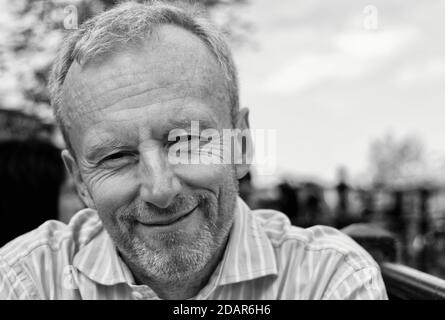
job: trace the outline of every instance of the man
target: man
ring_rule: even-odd
[[[291,226],[288,219],[281,213],[269,210],[251,211],[237,196],[237,181],[249,171],[247,162],[217,163],[186,163],[172,159],[177,151],[185,150],[187,154],[202,154],[209,142],[201,141],[190,149],[179,147],[197,140],[190,128],[195,120],[203,130],[248,129],[248,110],[239,108],[236,75],[230,52],[216,29],[193,7],[155,2],[146,5],[125,3],[92,19],[68,37],[57,57],[50,81],[52,101],[68,147],[62,154],[66,166],[73,177],[79,194],[88,208],[75,215],[68,225],[52,221],[8,244],[0,250],[0,297],[16,299],[365,299],[385,299],[386,294],[378,266],[364,250],[337,230],[318,226],[306,230]],[[241,138],[237,137],[233,148],[249,154],[248,148],[241,148]],[[172,131],[184,133],[171,139]]]

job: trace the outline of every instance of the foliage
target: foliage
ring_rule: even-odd
[[[114,0],[18,0],[15,1],[0,0],[0,6],[2,10],[0,14],[0,109],[15,109],[22,110],[28,113],[37,115],[44,120],[51,122],[53,118],[49,106],[47,86],[49,68],[65,31],[64,22],[69,12],[69,7],[74,5],[77,12],[77,22],[80,23],[122,1]],[[248,0],[190,0],[194,2],[201,2],[210,12],[219,7],[246,3]],[[223,21],[221,27],[235,39],[239,33],[231,30],[229,21]]]
[[[435,155],[427,149],[420,138],[416,136],[407,136],[397,138],[391,134],[387,134],[371,143],[369,156],[370,164],[370,172],[374,184],[380,186],[403,186],[439,182],[441,167],[444,163],[443,158]]]

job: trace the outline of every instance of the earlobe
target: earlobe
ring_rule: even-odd
[[[82,177],[77,163],[73,156],[69,150],[63,150],[61,154],[64,163],[67,170],[73,179],[76,186],[77,192],[79,196],[86,206],[94,209],[94,204]]]

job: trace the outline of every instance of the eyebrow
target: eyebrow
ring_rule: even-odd
[[[191,128],[192,122],[192,121],[196,121],[199,123],[199,127],[200,131],[207,129],[212,129],[217,128],[217,124],[213,119],[209,119],[205,118],[196,120],[188,118],[183,118],[185,119],[173,119],[169,121],[169,131],[173,130],[174,129],[184,129]]]

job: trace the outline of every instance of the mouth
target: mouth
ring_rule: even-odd
[[[198,206],[198,205],[186,213],[176,214],[173,216],[163,219],[159,219],[155,221],[146,222],[138,221],[140,223],[145,226],[152,227],[168,226],[179,222],[186,218],[193,213]]]

